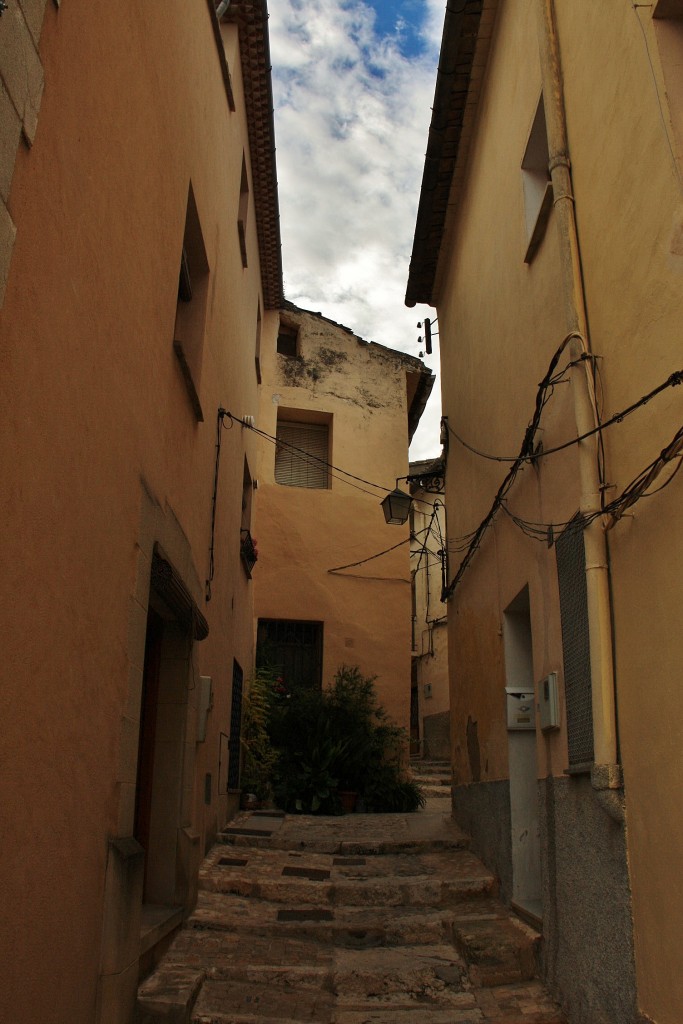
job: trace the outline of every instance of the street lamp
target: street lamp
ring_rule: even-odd
[[[381,503],[385,518],[386,524],[392,524],[403,525],[407,520],[409,516],[412,502],[411,496],[396,487],[392,492],[388,493]]]

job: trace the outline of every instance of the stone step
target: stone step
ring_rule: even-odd
[[[395,908],[339,907],[307,905],[281,905],[220,893],[200,892],[196,910],[188,921],[189,930],[203,931],[215,936],[217,932],[239,933],[244,939],[245,947],[259,939],[281,944],[288,940],[316,944],[321,947],[342,947],[365,948],[453,942],[455,919],[466,920],[469,911],[474,917],[503,915],[505,911],[492,899],[474,898],[470,904],[461,902],[452,908],[434,909],[416,906]]]
[[[429,798],[437,798],[450,799],[451,795],[451,788],[450,781],[445,781],[440,784],[431,784],[422,785],[422,790],[424,795]]]
[[[451,838],[425,838],[415,837],[385,841],[360,839],[348,841],[315,837],[305,840],[287,836],[269,836],[262,834],[250,834],[245,830],[235,829],[224,830],[217,835],[216,843],[242,848],[246,847],[276,849],[287,851],[308,851],[332,855],[357,856],[380,856],[396,854],[409,854],[427,851],[464,849],[469,845],[469,839],[465,834]],[[450,789],[446,795],[450,798]]]
[[[202,868],[199,883],[202,890],[229,894],[276,903],[295,903],[301,905],[326,904],[330,906],[401,906],[440,907],[451,906],[458,900],[491,893],[495,887],[495,879],[468,850],[456,850],[447,858],[437,853],[414,857],[389,856],[385,858],[335,858],[328,856],[277,857],[272,851],[255,850],[245,856],[226,856],[220,848],[210,854]]]
[[[411,759],[409,766],[412,773],[423,774],[435,773],[438,774],[448,774],[450,777],[451,767],[450,762],[445,760],[433,760]]]
[[[540,934],[518,918],[511,916],[501,919],[478,918],[472,915],[465,918],[455,918],[453,922],[453,942],[467,964],[471,982],[478,987],[492,987],[531,980],[537,976],[537,959],[540,940]]]
[[[219,842],[237,847],[277,849],[287,851],[303,851],[342,855],[379,856],[404,853],[411,854],[437,850],[453,850],[469,846],[469,837],[456,826],[447,807],[438,810],[404,814],[353,814],[337,817],[287,816],[280,818],[243,813],[219,834]]]

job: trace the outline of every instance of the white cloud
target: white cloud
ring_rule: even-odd
[[[398,38],[377,39],[373,33],[374,11],[360,0],[271,0],[269,25],[275,102],[275,125],[286,297],[303,307],[318,310],[367,339],[417,355],[417,321],[430,314],[427,308],[406,309],[404,299],[444,14],[444,0],[423,0],[427,10],[424,22],[425,50],[419,57],[407,58],[401,54]],[[438,454],[438,393],[426,412],[410,452],[413,459]],[[425,361],[436,371],[437,354]]]

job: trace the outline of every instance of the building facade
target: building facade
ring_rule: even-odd
[[[592,3],[588,0],[470,0],[447,13],[406,302],[428,301],[439,310],[443,407],[450,441],[446,487],[450,557],[448,603],[455,817],[472,833],[475,846],[500,877],[503,894],[543,926],[544,973],[574,1024],[676,1023],[683,1010],[677,939],[683,920],[679,865],[683,857],[681,741],[678,646],[682,551],[680,458],[683,451],[680,325],[683,303],[680,67],[683,7],[674,0],[647,5]]]
[[[410,490],[413,501],[411,512],[412,631],[411,724],[411,754],[430,760],[450,760],[450,696],[448,667],[447,606],[442,600],[442,591],[448,580],[448,561],[444,485],[444,459],[440,458],[410,463]]]
[[[379,700],[396,723],[408,729],[410,690],[410,567],[409,526],[387,525],[379,502],[408,471],[408,445],[433,385],[432,373],[418,359],[364,340],[319,314],[289,305],[282,310],[275,340],[267,346],[257,427],[263,436],[259,463],[255,529],[260,560],[254,573],[258,642],[289,684],[329,685],[340,665],[357,666],[365,676],[375,676]]]
[[[230,789],[237,747],[230,737],[241,680],[253,661],[253,588],[241,558],[243,483],[257,457],[254,437],[218,412],[257,407],[259,337],[283,302],[265,2],[233,2],[219,24],[213,3],[168,3],[163,10],[129,2],[116,6],[47,2],[10,4],[0,18],[2,157],[0,358],[4,427],[0,449],[3,485],[3,727],[0,790],[2,805],[2,1003],[17,1021],[123,1022],[131,1013],[140,971],[193,905],[200,859],[237,802]]]

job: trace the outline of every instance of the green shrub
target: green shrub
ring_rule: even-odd
[[[269,725],[274,680],[271,674],[264,670],[257,671],[254,677],[249,683],[243,701],[243,710],[241,740],[243,755],[241,775],[241,787],[244,792],[255,794],[259,801],[267,801],[271,795],[272,780],[277,756],[269,735]]]
[[[276,802],[287,811],[303,811],[309,813],[341,813],[338,791],[353,790],[364,800],[368,811],[411,811],[425,803],[417,785],[406,779],[400,763],[406,742],[405,731],[392,724],[378,702],[373,678],[365,678],[357,668],[341,666],[329,690],[293,689],[292,693],[283,685],[276,685],[270,694],[268,727],[269,739],[275,753],[271,777]]]

